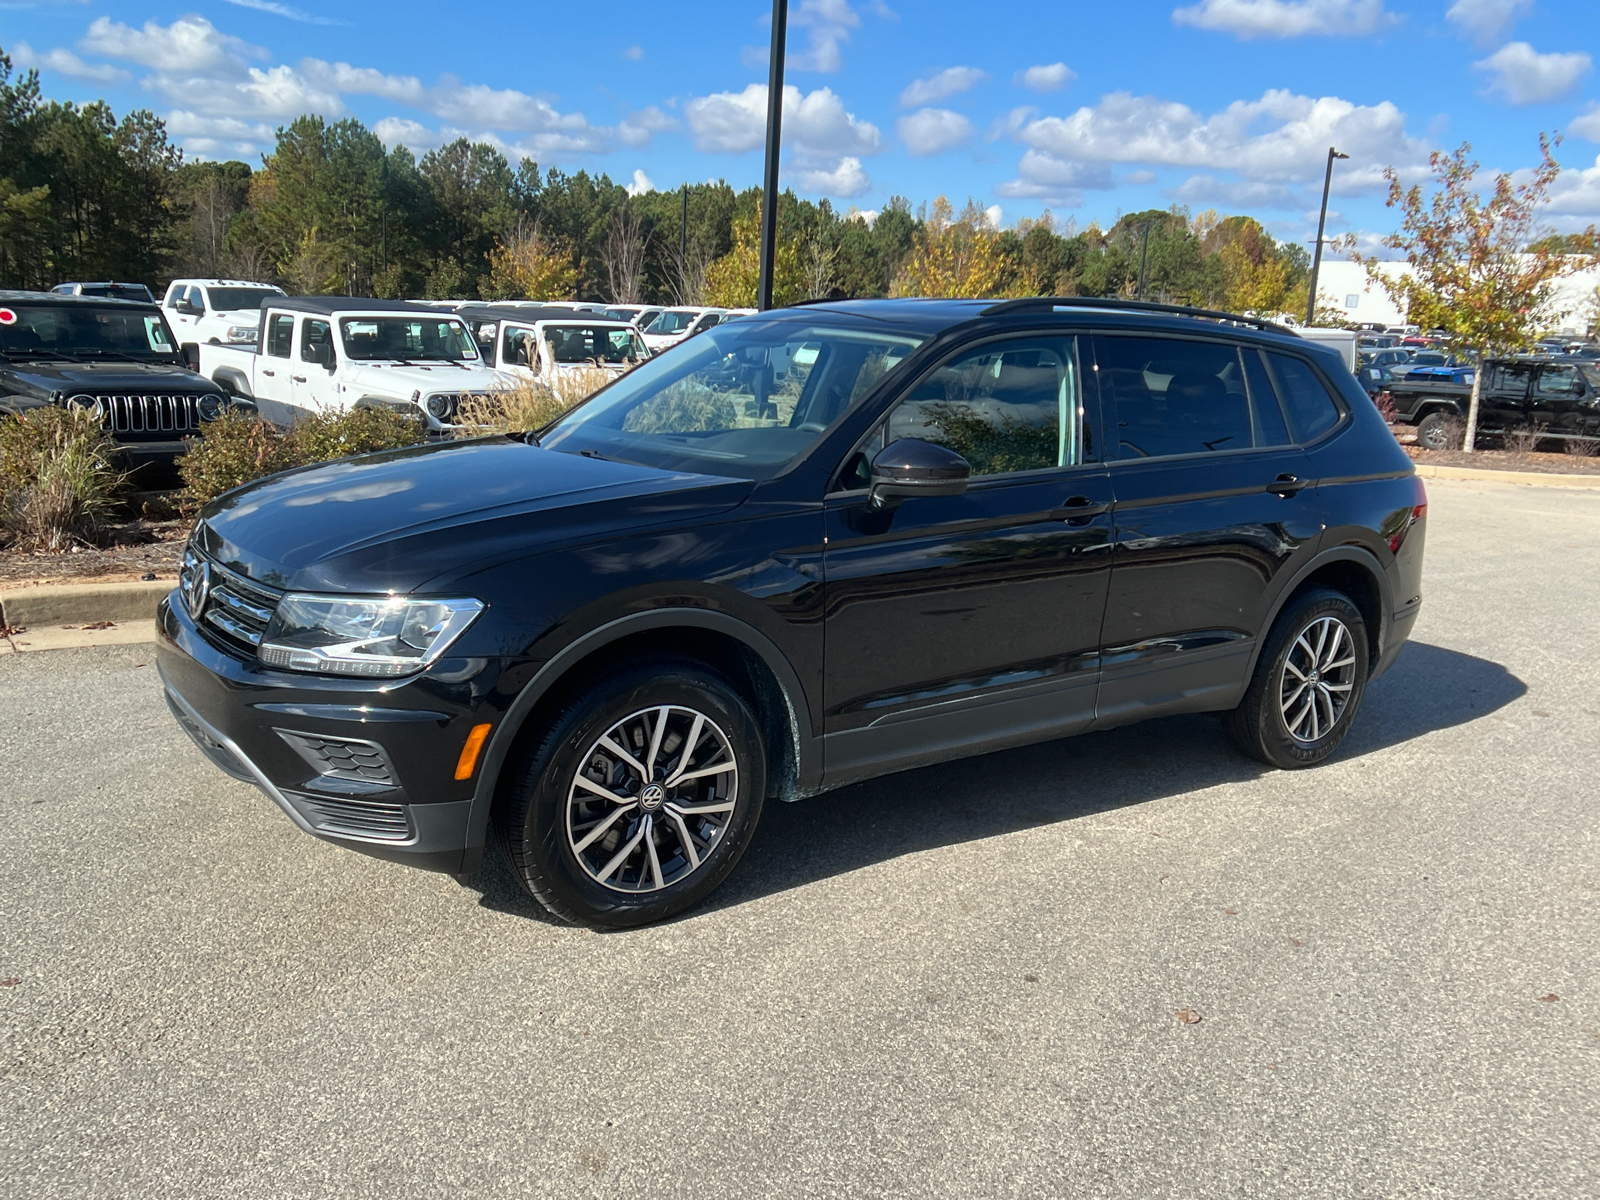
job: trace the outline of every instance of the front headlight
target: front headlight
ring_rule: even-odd
[[[229,327],[227,333],[228,339],[233,342],[254,342],[258,334],[258,326],[254,324],[247,325],[234,325]]]
[[[440,657],[481,612],[484,604],[474,599],[417,599],[402,597],[359,599],[290,593],[283,598],[263,636],[257,655],[264,664],[290,670],[373,677],[401,676],[421,670]]]

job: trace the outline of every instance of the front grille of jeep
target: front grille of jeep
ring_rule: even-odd
[[[135,440],[177,439],[199,433],[201,427],[200,404],[202,395],[169,395],[130,395],[74,396],[70,402],[74,407],[92,408],[97,404],[102,415],[103,428],[114,437]]]

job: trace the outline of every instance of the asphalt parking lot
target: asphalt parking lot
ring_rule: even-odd
[[[1600,695],[1600,492],[1433,482],[1424,616],[1393,672],[1375,684],[1338,758],[1313,773],[1269,773],[1232,753],[1213,719],[1178,718],[880,780],[768,812],[751,853],[709,906],[663,927],[603,935],[551,923],[495,869],[474,888],[332,848],[298,833],[265,797],[211,769],[165,712],[147,645],[0,657],[0,1078],[0,1196],[1323,1197],[1571,1197],[1600,1195]]]

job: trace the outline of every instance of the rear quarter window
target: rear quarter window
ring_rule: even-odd
[[[1306,361],[1292,356],[1269,352],[1267,356],[1278,392],[1296,440],[1302,444],[1311,441],[1337,424],[1341,411],[1319,376]]]

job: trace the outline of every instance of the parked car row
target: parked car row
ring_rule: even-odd
[[[1565,361],[1536,355],[1485,360],[1479,400],[1478,428],[1488,434],[1540,427],[1542,437],[1561,442],[1600,443],[1600,362],[1584,359]],[[1417,445],[1432,449],[1455,449],[1452,424],[1467,414],[1475,373],[1472,368],[1431,368],[1391,380],[1387,388],[1397,420],[1415,426]]]

